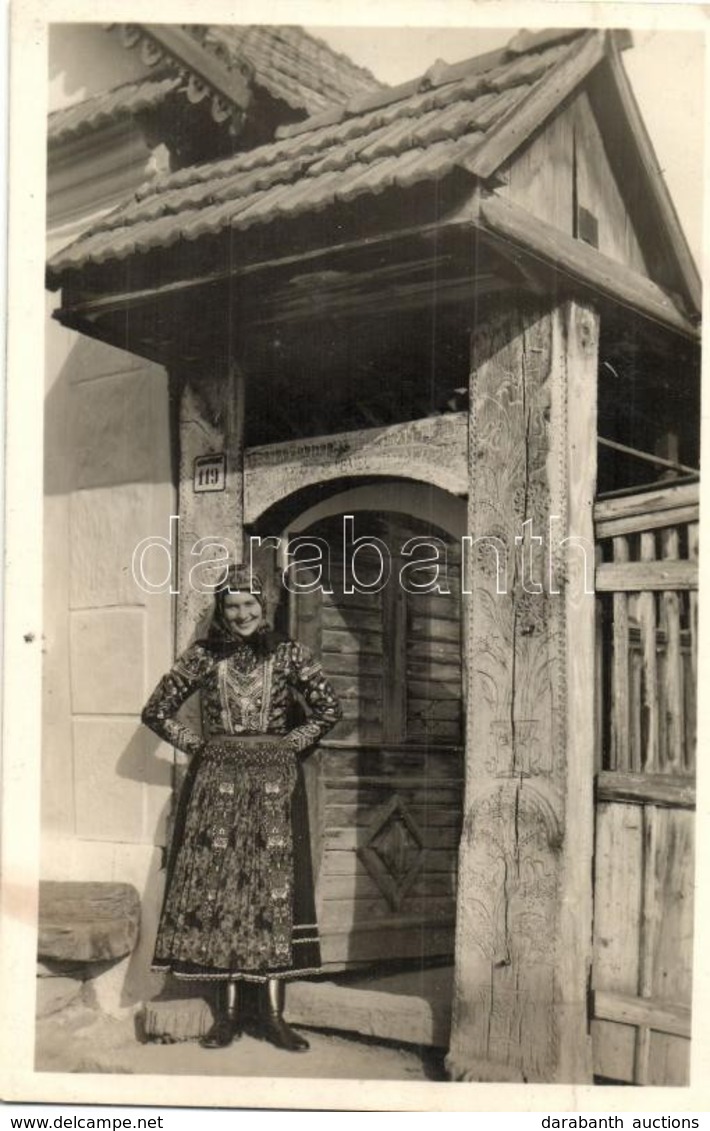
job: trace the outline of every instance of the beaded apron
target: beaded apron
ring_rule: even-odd
[[[186,783],[187,796],[176,833],[176,849],[170,864],[165,900],[155,950],[154,969],[169,969],[179,977],[212,978],[242,977],[257,980],[293,966],[293,840],[291,828],[291,800],[297,776],[297,757],[278,736],[255,735],[251,736],[224,736],[213,740],[191,766],[193,781]]]

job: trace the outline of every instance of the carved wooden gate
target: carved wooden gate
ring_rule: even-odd
[[[602,1077],[641,1084],[681,1084],[688,1083],[693,921],[693,867],[696,741],[698,486],[697,482],[598,502],[595,511],[599,563],[597,568],[599,773],[597,777],[593,986],[593,1033],[595,1072]]]
[[[345,592],[346,562],[337,545],[342,544],[342,522],[312,530],[331,547],[331,593],[300,594],[292,600],[291,631],[319,655],[343,702],[344,719],[308,760],[306,770],[318,909],[324,963],[334,968],[375,961],[446,956],[453,954],[456,869],[462,805],[462,698],[460,548],[447,537],[447,560],[440,568],[439,581],[446,594],[407,593],[398,580],[404,560],[398,552],[410,537],[426,532],[415,520],[366,512],[355,516],[359,533],[381,538],[392,555],[391,580],[378,591],[366,591],[379,574],[380,558],[363,547],[357,554],[355,593]]]

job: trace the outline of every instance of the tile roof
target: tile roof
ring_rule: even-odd
[[[193,29],[195,36],[228,67],[245,61],[252,71],[255,84],[293,109],[312,114],[337,106],[362,93],[384,89],[372,74],[298,27],[237,26],[214,25]],[[171,65],[174,72],[127,83],[51,113],[48,120],[48,143],[54,145],[117,120],[157,106],[187,84]]]
[[[229,25],[212,25],[203,30],[200,38],[204,46],[211,48],[227,63],[246,60],[254,70],[256,82],[275,98],[283,100],[294,109],[303,109],[310,115],[344,102],[365,91],[379,90],[383,87],[368,70],[353,63],[347,56],[335,52],[325,43],[298,27]]]
[[[276,141],[228,159],[188,168],[155,180],[138,190],[128,203],[101,219],[79,240],[57,254],[49,265],[49,280],[56,285],[64,273],[92,263],[99,264],[228,230],[242,229],[352,201],[359,196],[442,177],[457,168],[464,168],[495,129],[511,120],[536,87],[577,52],[586,34],[568,30],[545,37],[530,50],[508,49],[451,66],[437,64],[421,79],[398,88],[360,95],[346,106],[284,129]]]
[[[47,130],[48,142],[51,147],[73,136],[77,136],[123,117],[128,117],[161,104],[181,86],[181,79],[176,75],[159,78],[153,78],[125,84],[108,91],[99,93],[85,100],[50,113]]]

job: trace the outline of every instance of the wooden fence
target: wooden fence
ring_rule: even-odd
[[[593,1033],[596,1072],[602,1077],[642,1084],[680,1084],[688,1081],[693,921],[693,857],[696,745],[699,483],[683,483],[645,492],[597,501],[595,512],[597,548],[597,760]]]

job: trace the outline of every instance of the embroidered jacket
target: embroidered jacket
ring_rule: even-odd
[[[188,754],[198,753],[209,739],[225,735],[256,734],[284,735],[289,746],[297,753],[311,745],[328,732],[341,718],[342,710],[334,690],[324,674],[320,663],[304,645],[289,639],[281,641],[267,656],[257,653],[246,641],[222,659],[204,643],[198,641],[179,657],[172,669],[161,680],[150,697],[142,713],[142,722],[167,742]],[[197,691],[201,692],[203,737],[174,718],[182,704]],[[289,710],[296,696],[297,692],[307,706],[308,720],[294,729],[288,730]]]

